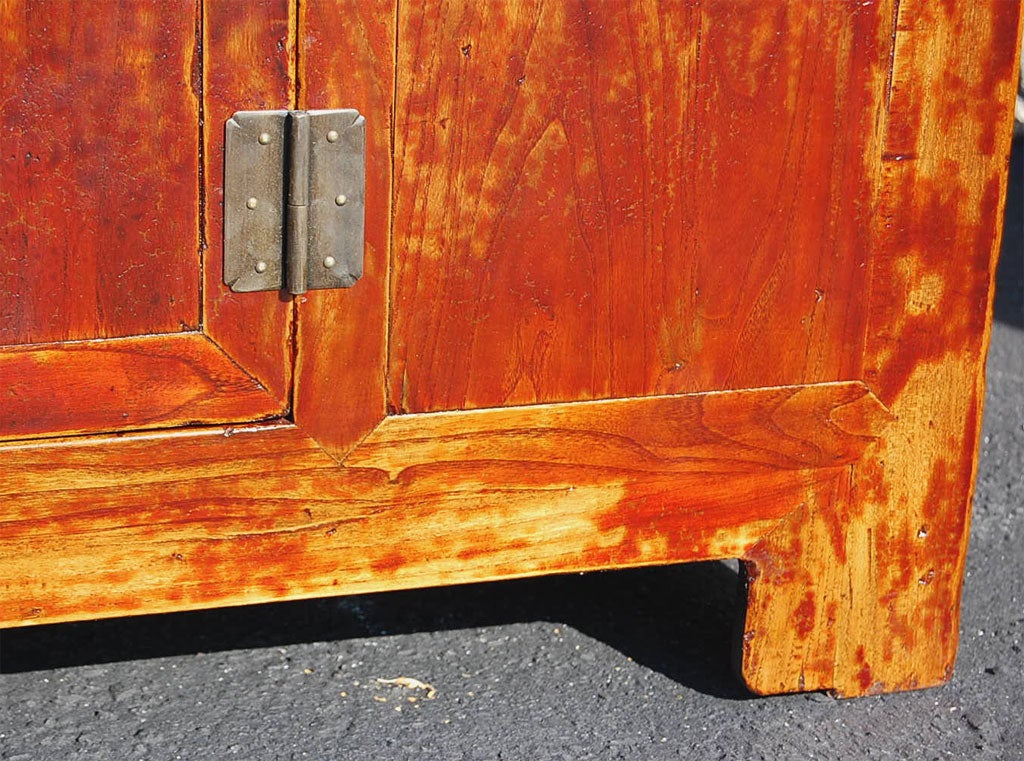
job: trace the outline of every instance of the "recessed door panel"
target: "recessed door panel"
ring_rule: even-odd
[[[0,120],[4,134],[0,158],[0,345],[100,338],[197,329],[199,322],[199,163],[199,73],[195,2],[42,2],[5,3],[3,18],[3,56],[0,60]]]
[[[414,412],[817,382],[855,377],[865,316],[858,296],[865,279],[863,243],[871,222],[868,148],[883,102],[892,17],[878,8],[844,3],[628,3],[610,0],[590,3],[408,3],[400,6],[395,139],[395,200],[389,388],[392,409]]]

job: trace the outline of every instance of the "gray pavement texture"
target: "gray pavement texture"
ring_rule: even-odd
[[[819,694],[758,698],[747,693],[730,668],[733,635],[743,610],[735,564],[713,563],[551,578],[12,630],[0,638],[0,758],[10,761],[45,759],[569,759],[1024,759],[1024,581],[1024,170],[1024,145],[1016,147],[996,305],[983,440],[965,588],[960,653],[951,683],[931,690],[841,701]],[[396,677],[415,678],[437,689],[431,698],[425,689],[376,681]]]

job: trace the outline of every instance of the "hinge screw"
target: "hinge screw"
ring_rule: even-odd
[[[258,205],[258,200],[254,197],[250,197],[246,202],[246,207],[251,210],[256,209]]]
[[[347,202],[347,197],[343,194],[339,194],[341,195],[336,196],[335,201],[336,205],[340,206],[344,206]]]
[[[255,271],[259,273],[263,273],[267,270],[268,266],[265,261],[258,261],[255,265]]]
[[[326,138],[328,142],[332,143],[336,142],[339,138],[339,134],[336,130],[331,130],[327,132]]]
[[[327,256],[323,261],[324,267],[329,269],[335,266],[336,262],[335,258],[332,256]]]
[[[262,145],[268,145],[271,141],[271,135],[266,132],[262,132],[258,137],[258,142]]]

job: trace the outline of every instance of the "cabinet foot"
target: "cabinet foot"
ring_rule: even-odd
[[[742,674],[750,690],[762,694],[825,690],[841,698],[942,685],[951,675],[956,653],[969,503],[964,495],[956,500],[947,482],[932,478],[921,495],[920,480],[902,482],[887,469],[885,443],[862,462],[848,469],[783,521],[748,552],[746,558],[748,604],[742,642]]]

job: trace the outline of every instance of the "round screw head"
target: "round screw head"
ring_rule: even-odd
[[[335,266],[336,262],[335,258],[332,256],[328,256],[323,260],[323,264],[325,268],[331,268]]]
[[[262,132],[258,137],[258,142],[262,145],[268,145],[271,141],[271,135],[266,132]]]
[[[339,206],[344,206],[347,202],[347,197],[343,194],[339,194],[335,199],[335,203]]]
[[[257,261],[255,265],[255,271],[259,273],[263,273],[267,270],[268,266],[265,261]]]
[[[258,205],[258,200],[254,197],[250,197],[246,202],[246,207],[251,210],[256,209]]]
[[[328,142],[332,143],[336,142],[339,138],[339,134],[336,130],[331,130],[327,133],[326,138]]]

